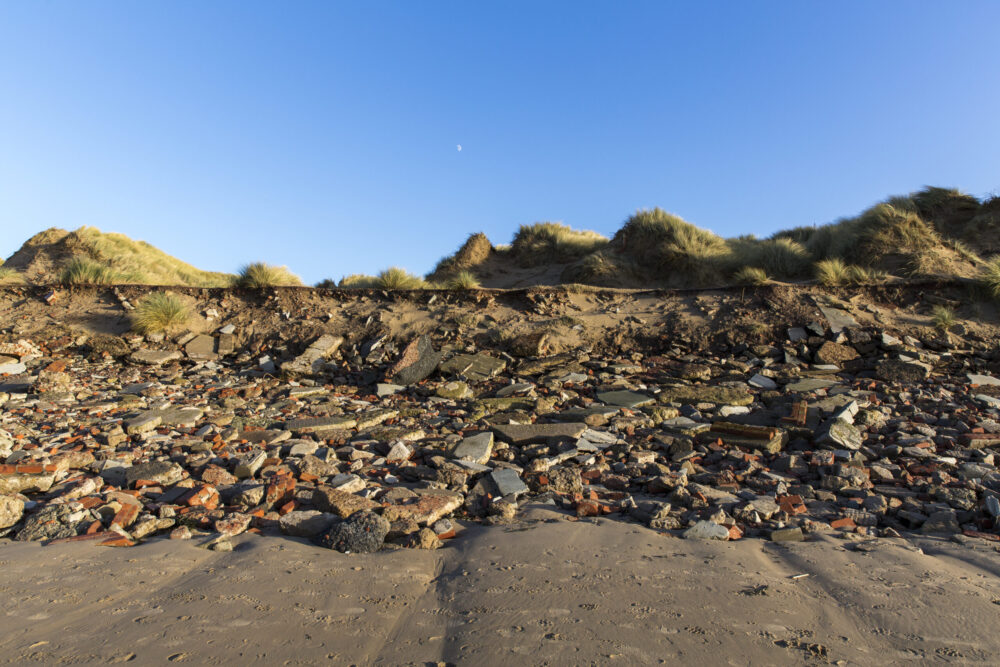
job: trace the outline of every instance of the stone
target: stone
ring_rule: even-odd
[[[969,373],[966,377],[971,385],[984,386],[1000,386],[1000,379],[987,375]]]
[[[634,408],[655,403],[655,399],[645,394],[629,391],[610,391],[606,392],[597,392],[597,400],[608,405],[629,408]]]
[[[372,553],[381,549],[391,524],[385,518],[369,511],[362,511],[339,523],[335,524],[328,530],[320,535],[318,539],[318,544],[323,547],[337,550],[343,553]]]
[[[819,309],[829,324],[831,332],[835,334],[839,333],[847,328],[856,328],[860,326],[851,314],[843,310],[836,308],[820,305]]]
[[[846,362],[859,358],[858,352],[852,347],[831,341],[826,341],[815,353],[814,357],[818,364],[831,364],[837,366],[841,366]]]
[[[435,532],[429,528],[424,527],[409,536],[404,545],[409,548],[432,550],[440,548],[443,544]]]
[[[464,501],[464,496],[460,493],[448,490],[427,488],[414,490],[414,495],[402,499],[398,502],[387,506],[383,510],[383,516],[391,522],[402,520],[411,520],[420,525],[432,525],[441,518],[459,508]]]
[[[293,360],[281,364],[281,370],[291,375],[311,375],[323,372],[327,360],[337,351],[344,341],[342,336],[330,334],[325,334],[316,339],[304,352]]]
[[[459,400],[472,397],[473,393],[467,383],[459,381],[451,381],[439,387],[435,391],[435,395],[452,400]]]
[[[453,458],[461,460],[471,461],[483,465],[487,464],[490,459],[494,443],[494,436],[492,432],[485,432],[464,438],[452,451]]]
[[[412,385],[424,380],[434,372],[440,362],[441,356],[434,348],[428,336],[419,336],[408,344],[404,349],[398,361],[387,371],[386,376],[387,381],[400,385]]]
[[[584,423],[567,422],[554,424],[528,424],[524,425],[516,424],[494,426],[493,431],[500,440],[518,446],[537,443],[545,443],[555,440],[575,440],[588,430],[588,426]]]
[[[915,363],[894,359],[887,359],[877,362],[875,369],[875,377],[883,381],[900,384],[911,384],[920,382],[928,377],[929,371],[927,367],[919,363]]]
[[[21,528],[15,535],[14,540],[19,541],[35,541],[60,539],[77,535],[77,524],[86,517],[86,512],[74,510],[68,503],[60,505],[49,505],[29,515],[25,520]]]
[[[365,481],[357,475],[353,474],[346,473],[342,474],[338,474],[328,480],[327,485],[331,488],[350,493],[356,493],[365,489],[366,485]]]
[[[242,479],[253,478],[263,465],[267,457],[266,453],[262,450],[257,450],[244,454],[238,458],[233,473],[238,479]]]
[[[200,408],[194,407],[174,407],[161,410],[156,410],[151,413],[160,417],[160,425],[164,426],[188,428],[195,426],[202,417],[203,412]]]
[[[491,378],[503,371],[506,367],[506,361],[484,354],[477,354],[473,355],[459,354],[441,363],[440,370],[443,374],[463,377],[472,382],[481,382]]]
[[[387,463],[400,463],[409,460],[413,453],[412,449],[403,442],[395,442],[385,456]]]
[[[777,383],[772,379],[758,373],[751,377],[749,381],[749,385],[766,390],[776,390],[778,387]]]
[[[176,463],[165,461],[155,461],[131,466],[124,471],[126,485],[131,487],[140,481],[146,481],[163,486],[171,485],[181,480],[184,473],[183,467]]]
[[[140,435],[154,430],[162,423],[162,419],[161,415],[155,412],[147,412],[125,421],[125,432],[130,435]]]
[[[131,353],[130,360],[136,363],[155,366],[159,366],[165,363],[179,359],[183,356],[179,350],[160,350],[144,349]]]
[[[926,534],[937,533],[941,533],[952,534],[961,532],[961,528],[959,524],[954,510],[943,510],[931,513],[921,527],[921,532]]]
[[[743,406],[752,404],[754,397],[746,386],[669,386],[664,388],[657,397],[661,403],[678,403],[692,405],[700,403],[711,403],[717,405],[732,405]]]
[[[823,389],[828,389],[835,386],[840,383],[836,381],[819,378],[802,378],[802,379],[786,384],[784,388],[786,393],[804,393],[816,391]]]
[[[55,481],[55,473],[43,472],[15,472],[0,473],[0,494],[11,494],[37,492],[45,492],[49,490]]]
[[[290,420],[285,422],[285,429],[290,431],[296,435],[311,434],[318,434],[330,431],[351,429],[357,427],[357,421],[355,417],[351,415],[339,415],[331,417],[303,418]]]
[[[0,529],[10,528],[20,521],[24,513],[25,504],[23,500],[13,495],[0,495]]]
[[[729,529],[725,526],[709,521],[701,520],[683,532],[683,538],[688,539],[715,540],[720,540],[724,541],[729,540],[730,534]]]
[[[858,450],[862,446],[864,439],[860,431],[852,424],[842,419],[831,419],[824,424],[819,433],[816,440],[817,445],[824,445],[833,448],[841,448],[851,450]]]
[[[218,357],[215,350],[216,340],[211,336],[202,334],[196,336],[184,346],[185,353],[190,359],[197,360],[212,360]]]
[[[314,489],[312,496],[312,504],[323,512],[329,512],[343,518],[351,517],[355,512],[370,510],[377,508],[379,504],[361,496],[325,486],[319,486]]]
[[[294,510],[280,517],[279,522],[279,527],[284,534],[296,537],[310,538],[328,531],[333,524],[339,520],[335,514],[313,510]]]
[[[253,517],[249,514],[238,512],[232,512],[227,514],[224,518],[216,520],[213,525],[216,531],[224,536],[230,537],[238,535],[246,531],[250,524]]]
[[[489,474],[489,478],[496,489],[500,497],[511,495],[517,496],[527,492],[529,489],[515,470],[508,468],[495,470]]]
[[[26,371],[26,365],[21,362],[12,362],[0,364],[0,375],[18,375]]]
[[[803,541],[805,537],[800,527],[789,527],[791,528],[777,529],[772,531],[770,537],[771,541],[778,542],[798,542]]]

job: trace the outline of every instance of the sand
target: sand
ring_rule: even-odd
[[[476,665],[654,664],[699,661],[703,664],[792,664],[804,662],[851,664],[899,664],[929,661],[996,664],[1000,659],[1000,553],[992,543],[975,540],[961,544],[929,537],[857,543],[826,534],[808,542],[783,545],[752,539],[724,543],[682,540],[618,519],[579,520],[537,507],[511,527],[470,527],[440,551],[401,550],[368,555],[339,554],[287,537],[243,535],[231,554],[198,549],[193,542],[160,539],[126,550],[83,544],[0,543],[0,592],[5,602],[0,658],[4,663],[185,662],[200,664],[423,664],[439,662]]]

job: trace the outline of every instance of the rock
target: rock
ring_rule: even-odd
[[[319,486],[313,491],[312,500],[313,505],[323,512],[331,512],[342,518],[346,518],[359,511],[371,510],[377,508],[378,504],[361,496],[324,486]]]
[[[126,469],[124,474],[127,486],[131,487],[141,480],[164,486],[173,484],[181,480],[185,470],[178,464],[165,461],[153,461],[132,466]]]
[[[473,393],[469,386],[465,382],[457,381],[451,381],[439,387],[434,391],[436,396],[453,400],[459,400],[472,397]]]
[[[304,352],[293,360],[281,364],[281,370],[291,375],[311,375],[323,372],[326,365],[326,360],[336,352],[342,344],[344,340],[342,336],[326,334],[316,339]]]
[[[443,544],[433,530],[425,527],[410,535],[405,543],[408,548],[422,549],[431,550],[440,548]]]
[[[40,466],[10,466],[16,469],[11,472],[0,472],[0,494],[10,494],[40,492],[47,492],[52,486],[56,477],[54,472],[47,472]]]
[[[729,540],[730,534],[729,529],[722,525],[709,521],[699,521],[683,532],[683,537],[687,539],[720,540],[724,541]]]
[[[862,446],[864,439],[860,431],[853,425],[842,419],[831,419],[825,423],[818,435],[816,441],[817,445],[823,445],[833,448],[841,448],[851,450],[858,450]]]
[[[700,403],[710,403],[718,405],[730,405],[743,406],[752,404],[753,396],[747,387],[727,386],[670,386],[664,388],[657,398],[662,403],[677,403],[693,405]]]
[[[24,501],[17,497],[12,495],[0,495],[0,529],[8,528],[15,525],[23,517],[25,505]]]
[[[9,362],[5,363],[0,363],[0,375],[18,375],[25,372],[27,368],[25,364],[20,362]]]
[[[958,522],[955,511],[951,510],[944,510],[931,513],[921,527],[921,532],[926,534],[933,533],[943,533],[952,534],[961,532],[961,528]]]
[[[216,520],[213,525],[216,531],[222,535],[228,537],[236,536],[246,531],[250,524],[253,517],[248,514],[237,512],[233,512],[226,515],[224,518]]]
[[[847,328],[856,327],[860,326],[856,320],[846,311],[836,308],[819,305],[819,309],[830,325],[830,329],[832,333],[837,334]]]
[[[427,378],[438,366],[441,356],[434,348],[428,336],[420,336],[408,344],[401,354],[400,359],[386,372],[386,377],[389,382],[400,385],[408,385],[415,384]]]
[[[294,510],[282,516],[279,520],[280,529],[284,534],[296,537],[310,538],[328,531],[333,524],[339,520],[337,516],[333,514],[314,510]]]
[[[647,395],[629,391],[611,391],[607,392],[597,392],[597,399],[605,404],[619,407],[634,408],[655,403],[655,399]]]
[[[481,382],[493,377],[503,371],[506,367],[506,361],[484,354],[467,355],[459,354],[440,364],[440,371],[447,375],[461,376],[472,382]]]
[[[335,525],[319,536],[317,543],[322,547],[334,549],[343,553],[372,553],[380,550],[390,527],[389,521],[382,517],[369,511],[362,511]]]
[[[823,389],[827,389],[837,385],[839,382],[818,378],[804,378],[785,385],[784,389],[786,393],[802,393],[811,392]]]
[[[894,359],[887,359],[876,363],[875,376],[882,381],[899,384],[908,384],[919,383],[928,377],[929,373],[927,367],[921,364]]]
[[[827,341],[817,350],[814,356],[817,363],[824,364],[831,364],[837,366],[843,366],[844,363],[859,358],[858,352],[852,347],[831,341]]]
[[[356,417],[349,415],[341,415],[330,417],[305,418],[290,420],[285,422],[285,428],[298,436],[306,434],[319,434],[330,431],[345,430],[354,428],[357,424]]]
[[[574,440],[580,437],[589,427],[584,423],[571,423],[512,425],[498,425],[493,427],[493,431],[500,440],[518,446],[537,443],[544,443],[554,440]]]
[[[528,488],[516,471],[507,468],[492,471],[489,476],[500,497],[511,495],[517,496],[527,492]]]
[[[536,331],[523,334],[514,337],[508,344],[508,349],[513,356],[520,357],[539,357],[552,352],[551,338],[547,332],[543,331]]]
[[[197,335],[184,346],[185,353],[190,359],[199,360],[209,360],[218,358],[215,349],[216,342],[212,336],[204,335]]]
[[[441,518],[462,506],[464,499],[462,494],[450,490],[428,488],[428,489],[414,489],[414,495],[403,499],[399,502],[388,506],[383,509],[383,515],[388,521],[411,520],[420,525],[432,525]]]
[[[1000,379],[991,376],[979,374],[968,373],[966,376],[968,380],[969,384],[977,386],[1000,386]]]
[[[143,349],[135,352],[130,355],[130,360],[136,363],[155,366],[159,366],[165,363],[179,359],[183,356],[179,350],[157,350]]]
[[[387,463],[398,463],[409,460],[413,454],[413,452],[409,446],[402,442],[395,442],[385,456]]]
[[[470,461],[483,465],[487,464],[490,458],[493,449],[494,441],[493,433],[489,432],[485,432],[464,438],[452,451],[452,456],[456,459]]]
[[[776,390],[778,387],[777,383],[772,379],[758,373],[751,377],[749,381],[749,385],[766,390]]]
[[[233,474],[239,479],[245,479],[254,477],[261,468],[267,457],[266,453],[261,450],[256,450],[243,455],[238,458]]]
[[[162,422],[162,417],[158,414],[154,412],[148,412],[125,421],[125,432],[130,435],[140,435],[155,430]]]
[[[58,539],[75,536],[77,532],[76,525],[85,518],[86,513],[80,510],[75,510],[68,504],[61,505],[49,505],[29,515],[21,528],[13,538],[18,541],[36,541]]]
[[[771,531],[770,540],[776,542],[798,542],[803,541],[805,537],[800,527],[792,527],[790,528],[779,529]]]

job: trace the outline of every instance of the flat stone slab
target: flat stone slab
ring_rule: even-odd
[[[665,386],[658,396],[659,403],[678,403],[695,405],[699,403],[713,403],[719,405],[750,405],[753,401],[753,396],[747,387],[690,385],[692,386]]]
[[[0,375],[6,374],[7,375],[16,375],[26,372],[26,364],[19,362],[14,362],[12,363],[0,364]]]
[[[341,416],[297,419],[289,421],[285,423],[285,428],[290,431],[296,434],[317,433],[334,430],[341,430],[352,429],[357,425],[357,421],[355,417],[351,415],[343,415]]]
[[[178,407],[152,411],[161,417],[161,424],[165,426],[188,427],[194,427],[203,415],[203,411],[195,407]]]
[[[162,416],[155,411],[151,411],[130,419],[125,422],[125,430],[127,434],[132,435],[146,433],[156,429],[162,422]]]
[[[456,459],[474,462],[484,466],[489,460],[492,452],[494,441],[494,435],[490,432],[485,432],[464,438],[452,451],[452,456]]]
[[[629,408],[634,408],[654,403],[655,399],[645,394],[624,390],[619,391],[597,392],[597,399],[608,405]]]
[[[130,359],[134,362],[149,365],[159,366],[167,362],[179,359],[183,356],[179,350],[146,350],[139,350],[130,355]]]
[[[201,334],[196,336],[184,346],[185,352],[190,359],[197,360],[208,360],[217,359],[217,355],[215,349],[215,339],[211,336]]]
[[[522,445],[547,442],[554,439],[562,439],[577,440],[589,427],[583,423],[569,423],[514,425],[498,425],[493,427],[493,432],[503,441],[515,445]]]
[[[426,336],[420,336],[409,343],[402,353],[399,360],[386,372],[386,379],[398,385],[409,385],[417,383],[427,378],[437,367],[442,355],[434,349],[430,339]]]
[[[467,355],[463,354],[452,357],[440,365],[440,372],[449,375],[461,375],[474,382],[482,381],[490,378],[503,371],[506,367],[507,361],[483,354]]]
[[[749,385],[766,390],[776,390],[778,387],[777,383],[772,379],[759,373],[751,377],[749,381]]]
[[[841,383],[836,381],[817,378],[802,378],[802,379],[786,384],[784,389],[786,393],[801,392],[810,392],[829,388]]]
[[[325,334],[312,343],[304,352],[293,360],[281,364],[281,369],[287,373],[308,375],[321,372],[325,365],[326,359],[336,351],[344,341],[343,337],[330,334]]]
[[[508,468],[494,470],[489,476],[490,480],[496,488],[501,497],[509,495],[520,495],[527,492],[528,488],[519,475],[515,470]]]
[[[827,320],[833,333],[839,333],[846,328],[856,328],[860,326],[859,324],[850,313],[840,309],[827,306],[819,306],[820,311]]]
[[[984,386],[1000,386],[1000,379],[988,375],[974,374],[971,373],[966,375],[970,384]]]

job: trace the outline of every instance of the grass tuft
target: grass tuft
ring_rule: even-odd
[[[1000,256],[995,256],[986,262],[979,276],[979,282],[990,297],[996,300],[1000,300]]]
[[[470,271],[462,271],[449,278],[445,283],[445,288],[452,290],[467,290],[479,288],[481,285],[475,274]]]
[[[956,321],[955,313],[950,309],[941,305],[935,305],[932,310],[932,320],[935,328],[943,332],[950,330]]]
[[[609,242],[607,238],[597,232],[582,230],[575,230],[561,223],[543,222],[530,225],[522,225],[516,234],[509,250],[510,255],[523,267],[532,267],[544,264],[571,262],[598,251],[607,246]]]
[[[77,257],[70,260],[60,274],[60,282],[65,285],[88,284],[111,284],[117,279],[116,273],[109,267],[87,258]]]
[[[279,286],[301,286],[302,282],[298,277],[289,272],[287,268],[274,266],[261,262],[254,262],[242,267],[233,281],[233,287],[254,288],[261,288]]]
[[[132,330],[142,334],[165,332],[171,332],[184,326],[188,321],[190,314],[188,309],[176,295],[164,292],[154,292],[147,296],[138,303],[131,316]]]
[[[843,261],[838,258],[832,258],[819,261],[815,264],[816,276],[820,283],[825,286],[830,287],[846,285],[850,282],[851,276],[849,268]]]
[[[378,287],[378,279],[374,276],[363,274],[352,274],[342,278],[338,283],[338,287],[346,289],[370,289]]]
[[[427,287],[427,283],[419,277],[409,273],[405,269],[398,267],[392,267],[379,273],[375,280],[375,286],[381,289],[399,290],[406,289],[421,289]]]
[[[760,286],[768,283],[769,279],[767,273],[759,267],[747,266],[738,270],[733,276],[735,283],[739,285],[751,285]]]
[[[654,278],[687,285],[703,285],[713,282],[720,282],[721,269],[728,247],[722,238],[707,230],[700,228],[658,208],[640,211],[630,217],[612,239],[611,248],[617,253],[631,260],[637,270]]]
[[[480,232],[471,235],[454,254],[439,261],[433,272],[429,275],[428,279],[440,280],[446,278],[462,271],[468,271],[486,262],[494,251],[493,245],[484,233]]]

